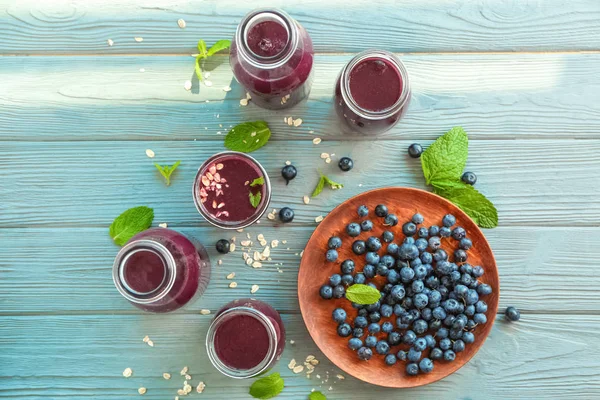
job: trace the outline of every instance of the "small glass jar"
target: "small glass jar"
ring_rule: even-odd
[[[281,357],[285,344],[285,330],[282,319],[277,311],[266,303],[255,299],[245,298],[232,301],[220,309],[216,314],[209,327],[206,340],[207,353],[212,364],[222,373],[227,376],[240,379],[253,377],[262,373],[273,367]]]
[[[382,133],[392,128],[406,112],[411,98],[411,89],[407,70],[402,62],[392,53],[381,50],[367,50],[355,56],[342,70],[337,79],[335,90],[335,108],[345,132],[351,133],[374,134]]]
[[[271,195],[271,184],[266,171],[256,159],[244,153],[229,151],[225,151],[214,155],[205,161],[199,169],[193,185],[193,196],[196,207],[200,214],[210,223],[215,226],[226,229],[240,229],[250,225],[260,219],[269,206]]]
[[[232,41],[230,52],[230,62],[234,75],[239,83],[250,93],[253,102],[261,107],[269,109],[284,109],[295,105],[307,97],[311,89],[314,54],[311,38],[303,27],[282,10],[276,9],[257,9],[246,15],[239,25]]]
[[[153,312],[169,312],[180,308],[199,296],[205,291],[210,279],[210,260],[205,248],[196,240],[168,228],[152,228],[133,236],[121,249],[117,255],[113,265],[113,280],[116,287],[121,294],[135,306],[143,310]]]

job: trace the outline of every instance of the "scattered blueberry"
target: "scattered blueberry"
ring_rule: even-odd
[[[402,231],[405,236],[412,236],[416,233],[417,229],[416,225],[412,222],[408,222],[402,225]]]
[[[440,227],[439,233],[440,237],[450,237],[452,232],[450,228],[448,227],[442,227],[441,229]]]
[[[320,289],[320,296],[324,299],[331,299],[333,296],[333,289],[331,286],[327,285],[323,285]]]
[[[361,232],[361,226],[357,223],[349,223],[346,228],[346,232],[349,236],[354,237],[358,236]]]
[[[363,316],[358,316],[354,319],[353,323],[355,328],[366,328],[368,324],[367,318]]]
[[[328,241],[328,248],[331,249],[339,249],[342,245],[342,239],[336,236],[332,236]]]
[[[481,294],[482,295],[488,295],[492,293],[492,287],[487,284],[480,284],[477,288],[477,293]]]
[[[341,308],[335,308],[332,314],[333,320],[339,324],[345,322],[346,318],[347,318],[347,314],[345,310]]]
[[[381,249],[382,245],[380,240],[377,236],[372,236],[367,239],[365,243],[368,250],[372,252],[376,252]]]
[[[421,224],[424,222],[424,218],[421,214],[417,213],[412,216],[411,221],[415,224]]]
[[[348,347],[353,350],[357,350],[363,346],[363,343],[361,339],[356,337],[352,337],[354,338],[349,339],[348,343]]]
[[[520,318],[520,312],[514,307],[510,306],[506,308],[505,315],[505,316],[508,321],[510,321],[514,322],[519,320]]]
[[[343,285],[338,285],[333,288],[333,297],[337,299],[342,298],[345,296],[345,289]]]
[[[454,261],[458,263],[459,262],[464,262],[466,261],[468,256],[467,255],[466,251],[462,249],[458,249],[454,251]]]
[[[441,360],[443,357],[443,351],[439,348],[433,348],[430,353],[429,356],[431,360]]]
[[[379,217],[384,217],[388,215],[388,210],[387,206],[383,205],[384,204],[380,204],[376,206],[375,210],[375,214]]]
[[[373,229],[373,225],[372,221],[368,220],[363,220],[360,224],[361,231],[366,232],[366,231],[370,231]]]
[[[411,158],[419,158],[423,152],[423,149],[421,145],[417,143],[412,143],[408,148],[408,153]]]
[[[392,354],[387,354],[384,360],[385,364],[391,366],[396,364],[397,360],[397,359],[396,355]]]
[[[365,277],[371,279],[375,277],[376,273],[376,268],[374,265],[368,264],[363,267],[363,273]]]
[[[418,338],[415,342],[413,346],[417,351],[424,351],[427,347],[427,343],[425,339],[423,338]]]
[[[380,332],[381,330],[381,328],[379,324],[377,323],[371,323],[370,325],[369,323],[367,330],[368,328],[369,333],[374,334],[376,334]]]
[[[332,249],[331,249],[327,251],[326,256],[327,261],[332,262],[336,261],[338,257],[338,253],[336,250]]]
[[[422,353],[422,352],[418,350],[413,347],[411,347],[408,352],[408,360],[413,362],[417,362],[421,359]]]
[[[364,330],[365,329],[356,327],[353,329],[352,336],[356,338],[361,338],[364,334]]]
[[[347,157],[342,157],[339,161],[338,165],[341,170],[345,172],[350,171],[353,167],[353,161],[351,158]]]
[[[286,185],[290,183],[288,182],[292,180],[296,177],[297,173],[297,169],[292,165],[287,165],[282,168],[281,173],[282,177],[286,180]]]
[[[381,326],[381,331],[384,333],[388,333],[392,332],[394,328],[392,323],[389,321],[385,321]]]
[[[366,245],[364,241],[360,240],[357,240],[353,242],[352,248],[354,253],[358,255],[361,255],[365,253],[366,251]]]
[[[461,352],[465,350],[465,344],[463,340],[459,339],[453,343],[453,348],[452,348],[455,353],[457,353]]]
[[[353,260],[349,259],[347,259],[343,261],[341,265],[341,270],[342,274],[351,274],[353,273],[355,268],[355,264]]]
[[[469,250],[472,246],[472,242],[471,240],[467,238],[464,238],[460,240],[459,247],[464,250]]]
[[[469,344],[474,343],[475,337],[473,333],[471,332],[464,332],[462,336],[462,340],[465,344]]]
[[[456,355],[454,351],[452,350],[446,350],[443,357],[445,361],[454,361],[456,357]]]
[[[385,355],[389,353],[390,347],[387,341],[386,341],[380,340],[382,341],[378,341],[375,348],[377,353],[381,355]]]
[[[382,234],[382,240],[386,243],[391,243],[394,239],[394,234],[390,231],[384,231]]]
[[[364,217],[368,216],[369,211],[367,206],[366,205],[362,205],[360,206],[359,206],[357,211],[359,217]]]
[[[364,284],[366,281],[366,276],[362,273],[358,273],[354,275],[353,279],[353,283],[356,284]]]
[[[473,317],[473,321],[477,324],[484,324],[487,322],[487,318],[485,314],[481,313],[476,313]]]
[[[369,347],[370,348],[374,348],[378,342],[376,337],[370,335],[366,337],[365,342],[365,346]]]
[[[291,208],[287,207],[283,207],[279,212],[279,217],[280,221],[284,223],[288,223],[292,221],[294,218],[294,212]]]
[[[347,337],[351,335],[352,331],[352,330],[351,326],[347,323],[341,323],[343,324],[339,324],[337,330],[338,335],[342,337]]]
[[[476,183],[477,179],[477,177],[475,173],[466,171],[468,172],[464,172],[462,176],[461,175],[461,180],[465,183],[469,185],[473,185]]]
[[[384,226],[396,226],[398,223],[398,219],[396,215],[394,214],[388,214],[384,219]]]
[[[349,286],[356,282],[354,282],[354,276],[351,274],[345,274],[341,276],[341,281],[343,285],[348,286]]]
[[[341,275],[339,274],[334,274],[330,276],[329,280],[329,284],[333,287],[337,286],[337,285],[341,284],[342,280],[341,279]]]
[[[373,354],[371,349],[370,349],[366,347],[362,347],[358,349],[357,353],[360,360],[366,360],[364,361],[371,359]]]
[[[225,239],[221,239],[216,242],[216,249],[219,253],[224,254],[225,254],[229,253],[230,249],[230,244],[229,240]]]
[[[448,214],[444,216],[442,220],[442,223],[444,227],[452,227],[456,222],[456,218],[452,214]]]
[[[456,240],[460,240],[466,237],[466,233],[465,229],[459,226],[460,227],[457,227],[452,230],[452,237]]]

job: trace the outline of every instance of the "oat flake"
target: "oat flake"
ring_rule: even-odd
[[[180,372],[181,377],[182,376],[186,375],[189,369],[186,365]]]
[[[163,377],[166,381],[167,380],[171,379],[171,374],[167,373],[163,373]]]
[[[252,264],[252,267],[255,268],[260,268],[262,267],[262,263],[258,261],[254,261]]]
[[[240,105],[243,106],[247,106],[248,104],[248,99],[241,99],[240,101]]]
[[[321,215],[320,215],[315,218],[315,222],[319,223],[320,222],[325,218]]]
[[[204,390],[206,386],[204,383],[205,382],[200,382],[197,387],[196,389],[197,393],[202,393]]]
[[[275,239],[271,241],[271,247],[274,248],[278,246],[279,245],[279,241]]]
[[[322,139],[317,137],[318,138],[314,138],[312,142],[313,142],[313,144],[317,145],[321,143]]]
[[[300,126],[302,124],[303,120],[301,118],[297,118],[299,119],[293,120],[293,125],[296,127]]]
[[[207,80],[204,80],[204,82],[205,86],[210,87],[213,85],[211,81]]]
[[[226,86],[221,89],[225,92],[228,92],[232,90],[230,86]]]
[[[185,90],[189,91],[190,89],[191,91],[192,86],[192,82],[189,80],[188,80],[184,82],[184,86]]]
[[[332,159],[331,161],[331,157],[330,159],[329,157],[325,159],[325,162],[329,164],[330,162],[331,164]]]
[[[255,285],[257,284],[253,285],[252,285],[251,289],[251,293],[253,294],[257,292],[259,289],[259,285]]]
[[[145,154],[146,152],[146,155],[150,158],[154,158],[155,156],[155,155],[154,151],[150,149],[146,149]]]
[[[309,196],[305,196],[307,195],[303,196],[303,200],[304,204],[309,204],[310,200]]]
[[[226,279],[233,279],[235,276],[235,272],[233,272],[229,274],[226,277]]]
[[[304,370],[304,366],[303,365],[299,365],[295,367],[294,367],[292,371],[297,374],[303,371]]]
[[[186,24],[185,20],[181,19],[180,18],[177,22],[178,26],[182,29],[184,29],[186,26]]]
[[[107,40],[108,45],[112,47],[114,45],[114,41],[110,39]]]
[[[229,285],[230,288],[235,288],[237,287],[237,283],[235,282],[231,282]]]
[[[160,223],[158,226],[162,228],[166,228],[168,227],[167,223]]]
[[[154,344],[152,340],[149,340],[147,343],[150,347],[154,347]]]
[[[141,37],[134,37],[134,40],[137,42],[143,42],[144,39]]]
[[[138,392],[140,395],[144,395],[147,391],[148,390],[144,387],[140,387],[138,390]]]
[[[212,312],[210,310],[206,309],[201,309],[200,312],[200,314],[204,315],[208,315]]]
[[[127,378],[131,377],[133,372],[131,368],[126,368],[123,372],[123,376]]]
[[[148,335],[147,335],[143,338],[143,342],[145,343],[149,343],[147,342],[150,341],[150,339]]]
[[[293,359],[289,362],[288,367],[289,369],[293,369],[296,365],[296,361],[297,360]]]

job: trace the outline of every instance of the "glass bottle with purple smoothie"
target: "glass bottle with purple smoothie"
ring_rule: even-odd
[[[392,128],[406,112],[411,98],[411,90],[407,71],[403,64],[394,54],[381,50],[367,50],[354,57],[342,70],[337,80],[335,90],[335,107],[339,118],[342,123],[344,131],[353,133],[376,134],[382,133]]]
[[[146,311],[157,312],[168,312],[180,308],[202,294],[205,290],[210,280],[210,263],[208,255],[205,249],[198,241],[173,230],[165,228],[152,228],[133,236],[121,249],[117,255],[113,265],[113,280],[119,292],[135,306]]]
[[[256,376],[273,367],[276,362],[280,359],[285,345],[285,329],[279,313],[271,306],[258,300],[247,298],[232,301],[220,309],[216,314],[209,327],[206,340],[207,353],[213,365],[222,373],[230,377],[241,379]]]
[[[295,105],[307,97],[311,89],[314,54],[311,38],[303,27],[282,10],[276,9],[257,9],[246,15],[239,25],[232,41],[230,52],[230,62],[234,75],[239,83],[250,93],[253,102],[264,108],[271,109],[284,109]]]
[[[214,155],[204,162],[198,171],[193,187],[193,196],[196,207],[202,216],[210,223],[218,227],[226,229],[239,229],[251,225],[259,219],[268,208],[271,196],[271,187],[269,178],[263,167],[252,157],[243,153],[231,151],[226,151]]]

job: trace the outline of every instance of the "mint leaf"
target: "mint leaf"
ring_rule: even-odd
[[[120,215],[114,220],[109,229],[109,233],[111,237],[117,245],[122,246],[135,235],[147,229],[151,226],[154,216],[154,210],[145,206],[139,206],[127,210]]]
[[[376,289],[370,286],[362,284],[354,284],[346,289],[346,298],[350,301],[359,304],[363,304],[363,305],[376,303],[381,297],[381,293]]]
[[[314,391],[316,392],[311,392],[308,397],[309,400],[327,400],[326,396],[324,395],[319,391]]]
[[[257,208],[260,203],[262,197],[261,192],[256,192],[258,193],[254,194],[251,192],[249,194],[249,198],[251,205],[255,208]]]
[[[333,190],[343,188],[343,184],[338,183],[333,181],[326,176],[322,175],[326,184],[330,185],[330,188]]]
[[[273,373],[254,382],[251,386],[249,390],[249,394],[253,397],[259,399],[268,399],[272,398],[276,396],[283,390],[284,386],[284,381],[281,377],[279,373]]]
[[[196,59],[195,66],[195,71],[197,78],[201,81],[203,81],[203,78],[202,71],[200,63],[201,58],[199,55]]]
[[[209,57],[220,51],[224,50],[229,48],[231,44],[231,40],[219,40],[208,50],[207,55]]]
[[[235,151],[249,153],[258,149],[265,145],[269,140],[271,133],[270,129],[265,121],[256,121],[252,122],[246,122],[238,125],[231,129],[227,135],[226,135],[224,144],[226,148]]]
[[[207,56],[207,48],[206,44],[204,40],[200,39],[198,43],[198,47],[199,55],[200,58],[206,58]]]
[[[319,195],[322,191],[324,187],[325,183],[325,177],[321,174],[319,181],[312,194],[311,193],[311,197],[315,197]]]
[[[176,163],[171,166],[167,165],[162,166],[156,163],[154,163],[155,166],[163,177],[165,178],[167,186],[170,186],[170,178],[172,174],[175,170],[180,165],[181,161],[177,161]]]
[[[468,156],[468,138],[466,132],[460,127],[454,127],[445,134],[437,139],[434,143],[425,150],[421,156],[421,162],[424,175],[427,184],[450,180],[458,180],[463,172]]]
[[[450,181],[445,187],[438,183],[439,186],[434,187],[434,192],[439,195],[449,200],[455,204],[471,217],[478,226],[485,228],[495,228],[498,224],[498,214],[496,209],[492,202],[470,185],[464,183],[459,181]]]
[[[262,176],[255,179],[251,182],[249,186],[252,187],[262,185],[264,185],[265,181],[263,176]]]

